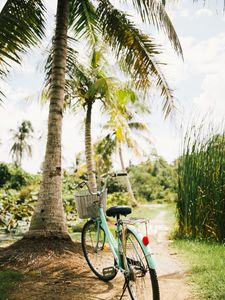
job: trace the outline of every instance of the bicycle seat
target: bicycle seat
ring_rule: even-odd
[[[132,212],[132,209],[130,207],[126,206],[113,206],[106,210],[106,215],[109,217],[115,217],[121,215],[126,216]]]

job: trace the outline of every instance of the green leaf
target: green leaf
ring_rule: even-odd
[[[76,36],[81,37],[88,38],[91,43],[91,44],[95,44],[97,40],[98,27],[97,16],[95,10],[95,8],[91,2],[87,0],[73,0],[71,3],[69,22],[69,26],[74,30]]]
[[[20,54],[26,52],[27,49],[35,45],[40,41],[44,34],[44,17],[45,9],[44,5],[41,0],[7,0],[0,13],[0,76],[2,77],[6,76],[6,75],[9,70],[11,61],[12,62],[20,63],[21,61]]]

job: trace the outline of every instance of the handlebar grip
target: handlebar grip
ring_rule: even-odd
[[[87,183],[88,182],[84,181],[78,184],[79,189],[80,188],[83,188]]]
[[[114,176],[112,177],[123,176],[127,176],[127,173],[114,173]]]

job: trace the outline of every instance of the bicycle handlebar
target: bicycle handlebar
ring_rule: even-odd
[[[88,183],[85,181],[82,182],[76,185],[76,187],[82,188]]]
[[[103,179],[105,176],[105,181],[103,187],[101,191],[93,192],[92,192],[90,187],[87,181],[83,181],[75,186],[77,189],[77,187],[82,188],[86,185],[91,195],[99,195],[99,196],[105,191],[107,184],[108,178],[110,177],[127,176],[127,173],[106,173],[101,176]]]
[[[127,176],[127,173],[113,173],[112,177],[123,176]]]

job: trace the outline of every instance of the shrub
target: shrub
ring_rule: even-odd
[[[108,207],[116,205],[128,205],[130,202],[129,198],[128,193],[116,192],[117,193],[109,194],[108,193],[107,200],[107,205]]]
[[[9,185],[10,188],[13,189],[19,190],[21,187],[26,185],[27,184],[28,184],[29,177],[27,173],[22,170],[18,168],[18,169],[13,170],[13,172],[11,176],[10,184]]]
[[[0,163],[0,187],[4,186],[6,182],[10,180],[11,178],[11,174],[8,167],[5,163]]]
[[[176,192],[176,182],[177,174],[175,168],[167,163],[167,162],[160,157],[156,157],[158,158],[153,162],[149,160],[140,164],[136,166],[131,166],[129,172],[133,190],[135,194],[138,199],[144,199],[149,201],[159,200],[169,202],[176,197],[170,196]]]

